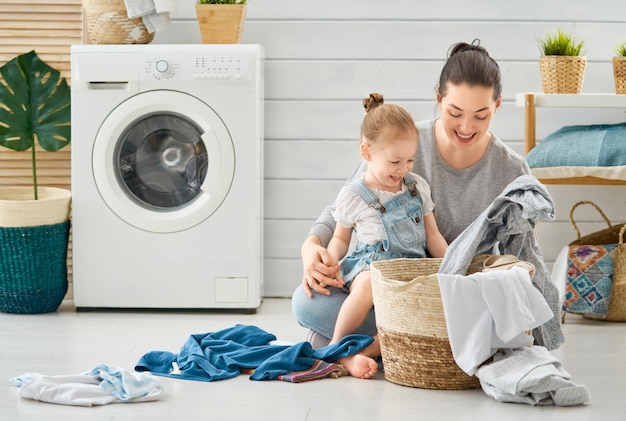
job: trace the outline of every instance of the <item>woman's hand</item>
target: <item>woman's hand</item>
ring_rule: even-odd
[[[326,287],[330,286],[337,287],[343,287],[345,284],[341,278],[339,271],[339,266],[337,262],[334,262],[326,248],[322,247],[318,237],[312,235],[307,238],[303,244],[301,249],[301,253],[303,265],[303,278],[302,282],[305,293],[311,298],[313,297],[313,291],[326,295],[332,294]]]

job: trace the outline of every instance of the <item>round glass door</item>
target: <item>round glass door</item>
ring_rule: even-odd
[[[223,121],[209,105],[190,95],[179,92],[162,90],[141,93],[124,101],[111,112],[102,124],[95,138],[92,159],[94,177],[98,191],[110,209],[121,219],[138,228],[152,232],[177,232],[193,227],[206,219],[217,210],[228,194],[234,176],[235,160],[231,137]]]
[[[129,197],[148,209],[155,208],[175,208],[185,205],[196,198],[201,192],[201,187],[206,177],[208,164],[208,154],[202,138],[202,129],[184,116],[173,112],[159,112],[139,118],[122,133],[117,145],[115,156],[116,173],[119,184],[126,188],[126,192]]]

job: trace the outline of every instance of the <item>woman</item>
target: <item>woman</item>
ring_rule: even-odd
[[[514,152],[489,131],[491,120],[501,104],[502,96],[501,76],[498,65],[476,41],[472,44],[460,43],[452,46],[448,59],[442,70],[436,92],[437,105],[441,116],[432,120],[417,122],[420,143],[412,171],[425,179],[431,188],[433,202],[437,204],[436,221],[446,241],[450,243],[486,209],[508,184],[521,175],[530,174],[530,170],[524,158]],[[302,246],[303,274],[302,285],[297,288],[292,297],[293,312],[298,323],[312,331],[313,335],[309,338],[315,347],[325,345],[332,336],[338,312],[347,295],[342,289],[345,282],[334,275],[337,270],[325,247],[331,239],[335,224],[332,214],[334,206],[330,205],[319,217]],[[375,336],[376,329],[373,311],[369,312],[366,322],[355,332]],[[360,176],[366,167],[362,163],[350,179]]]

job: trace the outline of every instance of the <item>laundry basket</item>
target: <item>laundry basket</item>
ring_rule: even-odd
[[[143,22],[141,17],[130,19],[128,15],[124,0],[83,0],[84,17],[86,24],[90,42],[94,44],[146,44],[151,42],[154,37],[154,33],[149,33]]]
[[[446,389],[451,390],[480,388],[478,379],[463,372],[455,363],[450,346],[443,307],[438,283],[437,274],[442,258],[414,259],[410,257],[390,260],[373,262],[371,266],[371,277],[377,328],[380,342],[385,378],[390,381],[401,385],[429,389]],[[489,256],[479,256],[473,259],[468,273],[474,273],[482,270],[482,262]]]

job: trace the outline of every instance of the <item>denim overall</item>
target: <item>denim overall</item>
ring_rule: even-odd
[[[408,175],[402,180],[409,190],[399,194],[382,205],[379,200],[371,189],[366,186],[362,179],[356,180],[350,185],[368,205],[376,210],[388,238],[373,245],[357,242],[355,251],[341,262],[341,273],[347,287],[359,273],[370,269],[371,262],[381,260],[406,257],[422,258],[426,257],[426,236],[424,227],[422,201],[416,187],[416,183],[411,175]]]

